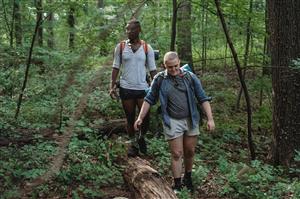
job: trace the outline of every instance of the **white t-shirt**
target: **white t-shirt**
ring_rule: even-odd
[[[136,52],[132,51],[126,41],[125,46],[122,52],[122,67],[120,67],[120,42],[116,47],[114,53],[114,57],[113,68],[121,69],[120,82],[120,86],[123,88],[135,90],[144,90],[148,88],[148,84],[146,80],[146,76],[147,70],[150,71],[156,70],[155,60],[154,56],[154,52],[151,46],[148,43],[147,64],[146,61],[146,55],[144,51],[144,47],[142,43],[140,47]]]

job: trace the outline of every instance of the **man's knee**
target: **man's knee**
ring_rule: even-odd
[[[189,148],[184,150],[184,154],[185,158],[193,158],[195,154],[195,149],[191,149]]]
[[[172,151],[171,156],[172,154],[172,159],[176,161],[180,159],[180,157],[181,159],[183,155],[183,151],[179,150],[177,151]]]

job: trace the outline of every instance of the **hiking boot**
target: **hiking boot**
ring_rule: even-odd
[[[172,186],[172,189],[176,196],[181,190],[182,190],[182,189],[181,185],[180,187]]]
[[[137,157],[135,156],[139,155],[139,151],[137,147],[135,146],[131,146],[128,148],[127,155],[129,157]]]
[[[192,182],[192,178],[185,178],[184,176],[183,181],[183,185],[192,193],[194,193],[194,187]]]
[[[147,152],[147,145],[145,140],[142,136],[139,140],[138,138],[138,143],[139,149],[141,153],[146,154]]]

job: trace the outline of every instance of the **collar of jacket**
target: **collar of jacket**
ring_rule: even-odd
[[[163,77],[166,78],[169,76],[166,68],[163,73]],[[186,75],[187,71],[183,70],[180,68],[179,70],[182,72],[180,73],[182,76]]]

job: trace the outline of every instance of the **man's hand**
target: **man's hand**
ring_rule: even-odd
[[[214,131],[215,128],[215,124],[213,119],[209,120],[207,122],[207,130],[210,131]]]
[[[118,95],[116,89],[116,85],[115,85],[111,87],[109,93],[110,97],[113,99],[118,99]]]
[[[134,125],[134,129],[137,131],[138,131],[143,121],[143,120],[139,118],[135,121]]]

